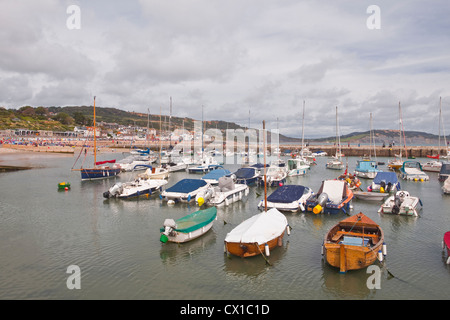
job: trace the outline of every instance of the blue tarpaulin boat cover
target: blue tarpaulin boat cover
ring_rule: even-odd
[[[290,203],[292,202],[300,199],[304,193],[305,187],[300,185],[285,185],[278,187],[269,197],[268,195],[267,201],[277,203]]]
[[[247,179],[252,178],[255,174],[255,168],[240,168],[234,173],[236,177],[236,178],[241,179]]]
[[[443,163],[440,171],[440,174],[450,174],[450,163]]]
[[[205,186],[207,183],[206,181],[199,179],[183,179],[171,187],[167,189],[166,188],[166,192],[182,193],[189,193],[196,190],[201,187]]]
[[[229,170],[223,169],[216,169],[203,176],[202,179],[205,179],[218,180],[220,177],[228,175],[231,173]]]
[[[387,185],[390,181],[392,185],[398,182],[397,174],[394,172],[378,172],[373,181],[374,184],[380,184],[383,180]]]

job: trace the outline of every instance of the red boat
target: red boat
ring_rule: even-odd
[[[435,159],[439,159],[439,153],[438,155],[430,156],[432,155],[427,155],[428,158]]]
[[[450,231],[449,231],[444,234],[443,243],[443,249],[446,250],[448,258],[447,257],[446,263],[449,264],[450,264]]]

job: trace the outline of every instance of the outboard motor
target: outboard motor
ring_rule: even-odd
[[[103,193],[103,196],[106,198],[116,197],[122,192],[123,188],[122,183],[120,183],[120,182],[116,184],[107,191]]]
[[[165,219],[164,223],[163,225],[165,229],[163,233],[161,234],[160,241],[164,243],[165,243],[168,241],[168,237],[172,231],[172,230],[176,228],[176,222],[172,219]]]
[[[323,208],[326,204],[328,200],[328,196],[327,193],[321,193],[318,197],[317,204],[313,209],[313,213],[317,214],[322,212],[323,210]]]
[[[400,210],[401,204],[403,200],[400,196],[396,195],[394,198],[394,204],[392,209],[392,213],[394,214],[398,214]]]

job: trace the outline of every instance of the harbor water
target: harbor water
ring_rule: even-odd
[[[36,158],[16,158],[15,165],[39,164],[36,169],[0,173],[0,299],[84,299],[241,300],[302,300],[335,299],[380,300],[413,299],[450,299],[450,265],[446,265],[442,245],[443,234],[450,229],[450,196],[443,195],[437,173],[428,173],[431,179],[425,182],[401,181],[401,188],[422,199],[423,207],[418,218],[377,213],[381,203],[354,200],[351,214],[362,212],[381,226],[384,231],[387,250],[384,266],[377,262],[380,272],[378,289],[370,285],[371,274],[367,268],[342,274],[337,269],[326,264],[321,254],[321,247],[325,233],[335,224],[346,217],[344,213],[333,215],[306,213],[285,213],[292,230],[291,234],[284,237],[283,245],[273,250],[268,258],[270,265],[260,256],[245,259],[224,254],[224,240],[228,232],[244,220],[259,212],[256,205],[264,198],[264,187],[251,187],[249,195],[239,202],[217,209],[218,218],[209,232],[196,240],[184,244],[160,243],[160,229],[166,218],[178,219],[199,209],[195,204],[176,204],[171,206],[161,200],[157,194],[133,200],[105,199],[102,194],[118,181],[125,182],[133,178],[134,173],[121,173],[118,177],[94,181],[81,181],[79,173],[70,171],[76,159],[73,155],[28,155]],[[310,187],[315,193],[324,179],[335,179],[342,171],[325,169],[326,157],[318,157],[315,165],[303,176],[288,178],[287,184],[299,184]],[[69,266],[80,267],[80,289],[68,289]],[[184,177],[201,178],[200,174],[189,174],[184,171],[171,174],[167,188]],[[72,183],[69,191],[57,191],[57,184],[64,181]],[[349,171],[354,171],[358,157],[348,157]],[[232,172],[240,165],[223,165]],[[362,188],[366,188],[371,181],[362,179]],[[378,158],[386,163],[388,158]],[[275,189],[268,188],[269,194]]]

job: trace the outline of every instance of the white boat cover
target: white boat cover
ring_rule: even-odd
[[[339,204],[342,200],[344,195],[345,181],[341,180],[326,180],[328,181],[324,181],[324,183],[322,193],[326,193],[328,195],[328,199],[332,201],[331,202],[335,204]]]
[[[243,243],[258,243],[258,245],[266,243],[282,234],[288,224],[286,217],[276,209],[274,208],[256,215],[244,221],[228,233],[224,242]]]

